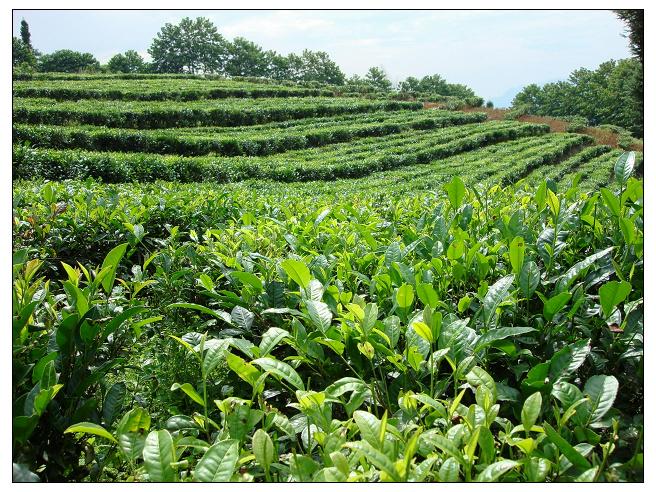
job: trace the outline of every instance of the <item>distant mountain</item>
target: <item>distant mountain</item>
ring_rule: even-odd
[[[525,86],[530,84],[526,83],[528,84],[513,87],[507,90],[502,94],[491,99],[494,104],[495,108],[505,108],[510,107],[514,98]],[[548,83],[557,82],[561,80],[566,80],[567,76],[563,78],[556,78],[543,81],[539,82],[533,82],[541,86]]]
[[[502,94],[498,96],[491,98],[495,108],[503,108],[510,107],[513,99],[525,86],[516,86],[507,90]]]

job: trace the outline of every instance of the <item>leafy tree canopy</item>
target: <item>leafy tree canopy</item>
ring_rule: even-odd
[[[39,58],[38,65],[39,71],[48,72],[65,72],[74,73],[89,70],[99,70],[100,64],[91,53],[83,53],[67,49],[63,49],[52,53],[43,55]]]
[[[112,57],[107,64],[109,71],[113,72],[128,73],[135,73],[144,72],[145,68],[145,64],[142,56],[134,50],[129,50],[122,54],[117,54]]]
[[[595,71],[581,68],[571,73],[568,80],[545,84],[541,87],[535,84],[528,85],[515,97],[512,104],[513,108],[524,106],[530,114],[559,117],[581,116],[587,119],[592,125],[609,124],[620,126],[629,130],[635,135],[643,135],[643,114],[641,100],[636,97],[636,92],[641,92],[642,84],[642,66],[635,58],[617,61],[612,60],[602,63]]]
[[[152,58],[155,71],[167,73],[215,73],[223,71],[228,53],[228,43],[209,19],[203,17],[199,17],[193,20],[185,16],[178,25],[168,23],[163,26],[154,39],[148,51]]]

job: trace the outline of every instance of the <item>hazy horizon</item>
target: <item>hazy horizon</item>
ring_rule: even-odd
[[[457,11],[453,10],[407,11],[262,10],[256,11],[221,10],[134,10],[126,11],[78,10],[57,11],[47,10],[13,10],[13,35],[18,35],[21,18],[28,22],[34,47],[45,54],[63,48],[91,52],[102,64],[117,53],[133,48],[148,60],[147,48],[164,23],[176,23],[184,17],[207,16],[227,39],[242,36],[262,46],[285,54],[306,49],[326,51],[348,76],[356,73],[362,75],[372,66],[382,66],[394,83],[411,76],[418,77],[438,73],[450,82],[466,84],[482,97],[504,107],[522,87],[530,83],[542,84],[567,78],[570,72],[581,67],[592,69],[604,61],[629,57],[628,41],[621,36],[625,26],[612,12],[599,10],[541,11]]]

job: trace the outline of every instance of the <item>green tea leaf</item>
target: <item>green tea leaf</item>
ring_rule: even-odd
[[[309,284],[312,278],[308,267],[302,262],[292,259],[288,259],[281,262],[280,266],[291,279],[302,288],[305,289]]]
[[[503,475],[519,464],[518,462],[511,460],[501,460],[503,461],[496,462],[489,465],[476,477],[476,482],[495,482]]]
[[[625,281],[610,281],[603,285],[599,290],[600,301],[604,315],[607,317],[611,315],[614,308],[616,306],[627,298],[632,289],[631,284]]]
[[[200,482],[229,482],[235,470],[239,457],[239,443],[235,440],[229,439],[217,443],[211,446],[205,453],[196,466],[194,473],[194,480]]]
[[[178,384],[180,383],[174,383],[171,388],[171,391],[176,391],[174,390],[180,389],[195,402],[204,407],[205,403],[203,399],[196,391],[190,383]]]
[[[106,255],[101,268],[103,269],[109,266],[109,273],[102,279],[102,286],[106,293],[110,294],[114,284],[117,267],[125,253],[129,243],[122,243],[114,248]]]
[[[332,314],[327,304],[323,302],[308,300],[306,304],[309,316],[316,328],[318,328],[322,333],[326,333],[330,327],[332,320]]]
[[[117,440],[106,429],[99,425],[94,423],[88,422],[81,422],[68,427],[63,433],[81,433],[90,434],[102,437],[109,440],[114,443],[117,443]]]
[[[451,181],[451,182],[445,185],[450,203],[453,208],[456,209],[460,208],[464,199],[466,191],[465,185],[461,178],[457,176],[454,176]]]
[[[437,307],[439,299],[437,294],[431,284],[425,283],[417,283],[417,294],[419,298],[425,306],[429,306],[431,309],[435,309]]]
[[[520,273],[524,263],[525,243],[524,238],[517,236],[513,240],[510,244],[509,251],[510,262],[514,272],[518,275]]]
[[[396,299],[398,306],[402,309],[407,309],[412,307],[414,299],[414,290],[412,286],[408,284],[403,284],[397,291],[396,295]]]
[[[508,275],[503,277],[493,284],[489,289],[483,300],[483,309],[485,324],[488,325],[495,314],[498,306],[507,296],[514,279],[514,275]]]
[[[173,441],[170,433],[166,430],[160,430],[158,431],[151,431],[146,439],[143,451],[143,456],[145,467],[151,482],[173,482],[176,478],[176,473],[171,464],[176,461]]]
[[[585,458],[547,422],[543,422],[543,428],[549,439],[570,462],[575,466],[584,470],[588,470],[591,466]]]
[[[540,392],[535,392],[525,400],[521,413],[521,420],[525,431],[528,433],[535,424],[536,423],[540,413],[542,404],[542,397]]]
[[[615,178],[618,184],[622,185],[627,182],[633,171],[636,155],[634,151],[622,153],[617,160],[614,167],[614,172]]]
[[[544,302],[543,313],[547,321],[552,321],[555,315],[562,310],[569,301],[572,296],[572,294],[568,292],[562,292]]]
[[[297,372],[289,365],[281,361],[270,358],[260,358],[252,361],[251,363],[259,366],[264,370],[273,374],[283,379],[297,389],[304,390],[303,382]]]

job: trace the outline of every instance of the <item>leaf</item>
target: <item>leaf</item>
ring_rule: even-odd
[[[631,284],[625,281],[611,281],[603,285],[599,290],[600,301],[603,312],[606,318],[612,314],[613,308],[626,299],[632,290]]]
[[[569,345],[560,350],[551,358],[549,368],[549,377],[552,383],[556,383],[557,381],[568,377],[576,371],[584,362],[591,349],[590,343],[590,339],[584,339]]]
[[[457,260],[462,257],[465,252],[465,244],[463,240],[459,239],[452,241],[447,249],[447,258],[450,260]]]
[[[604,201],[615,217],[619,217],[621,215],[620,210],[620,203],[618,198],[609,189],[605,188],[601,188],[600,193]]]
[[[429,443],[434,446],[437,447],[455,459],[463,466],[465,466],[465,460],[461,452],[453,442],[453,441],[441,435],[436,434],[432,434],[428,440]]]
[[[491,464],[486,467],[476,478],[476,482],[495,482],[503,475],[519,464],[518,462],[511,460],[503,460]]]
[[[384,258],[385,265],[389,268],[395,262],[400,262],[403,256],[398,242],[392,242],[386,250]]]
[[[205,342],[205,347],[210,346],[205,351],[202,358],[203,371],[205,375],[210,374],[220,363],[225,358],[225,354],[229,346],[229,340],[222,340],[212,339]]]
[[[353,418],[360,432],[361,438],[366,441],[374,447],[378,449],[380,448],[380,442],[381,422],[375,416],[368,412],[358,410],[353,413]]]
[[[543,428],[549,439],[570,462],[575,466],[585,470],[589,469],[591,466],[586,459],[557,432],[551,425],[546,422],[543,423]]]
[[[106,425],[110,426],[116,418],[123,405],[123,401],[127,392],[125,384],[123,382],[119,382],[112,385],[106,394],[103,402],[102,411],[103,419]]]
[[[308,300],[306,304],[309,316],[313,323],[324,335],[330,327],[332,320],[332,314],[327,304],[323,302]]]
[[[431,328],[423,322],[417,321],[412,323],[412,328],[418,335],[431,344],[435,342]]]
[[[312,277],[308,268],[303,262],[291,259],[288,259],[281,262],[280,266],[291,279],[302,288],[305,289],[309,284]]]
[[[522,268],[519,277],[519,287],[523,297],[527,299],[530,299],[540,283],[540,272],[536,263],[532,261],[527,261]]]
[[[230,315],[233,323],[239,327],[245,330],[250,330],[252,326],[254,319],[255,315],[250,311],[242,307],[243,306],[236,305],[231,312]]]
[[[367,337],[374,326],[378,318],[378,306],[374,303],[368,303],[364,309],[361,325],[364,332]]]
[[[531,327],[503,327],[501,328],[491,329],[477,339],[474,349],[475,352],[499,340],[528,333],[532,331],[536,331],[536,329]]]
[[[384,454],[367,442],[362,441],[360,442],[350,442],[345,444],[345,446],[359,452],[366,459],[380,470],[384,472],[394,481],[401,481],[393,462]]]
[[[619,385],[618,381],[614,376],[600,375],[595,375],[588,379],[582,392],[588,396],[590,401],[585,407],[587,411],[586,419],[588,423],[594,423],[600,421],[605,414],[611,409],[617,395]]]
[[[409,308],[413,305],[414,297],[414,290],[412,286],[408,284],[403,284],[397,291],[396,296],[396,300],[399,307],[404,310]]]
[[[229,482],[235,470],[239,457],[239,445],[236,440],[228,439],[217,443],[211,446],[205,453],[196,466],[194,473],[194,480],[200,482]]]
[[[521,413],[521,420],[525,431],[527,434],[536,423],[540,413],[542,404],[542,397],[540,392],[535,392],[525,400]]]
[[[259,347],[261,356],[265,356],[269,354],[283,339],[287,338],[291,338],[290,333],[286,330],[276,327],[272,327],[267,330],[263,335]]]
[[[614,168],[614,172],[615,178],[618,184],[622,185],[627,182],[633,171],[636,156],[635,152],[631,151],[632,152],[625,152],[621,154],[615,164]]]
[[[185,383],[181,385],[178,383],[174,383],[171,388],[171,391],[176,391],[174,390],[180,389],[195,402],[199,404],[205,408],[205,403],[203,399],[196,391],[190,383]]]
[[[129,243],[122,243],[111,250],[106,256],[102,264],[102,269],[109,267],[109,273],[102,279],[102,286],[106,293],[110,295],[115,279],[116,271],[119,263],[124,255]]]
[[[124,415],[121,419],[117,427],[117,434],[121,434],[131,432],[137,432],[143,430],[150,430],[151,417],[146,410],[140,407],[135,407]]]
[[[114,443],[117,443],[117,440],[106,429],[99,425],[94,423],[88,422],[82,422],[69,426],[63,433],[81,433],[90,434],[102,437],[109,440]]]
[[[615,247],[610,247],[593,254],[580,261],[575,264],[564,274],[558,279],[558,291],[563,291],[568,289],[579,275],[598,260],[608,255]]]
[[[571,292],[562,292],[544,302],[543,313],[547,321],[552,321],[555,315],[564,308],[564,307],[569,301],[572,296]]]
[[[145,444],[146,436],[136,432],[126,432],[118,435],[119,447],[121,451],[129,461],[134,462],[143,456],[143,451]]]
[[[289,365],[281,361],[270,358],[260,358],[252,361],[251,363],[259,366],[266,371],[271,373],[285,380],[295,388],[300,390],[304,390],[303,382],[297,372]]]
[[[524,259],[525,247],[525,243],[524,238],[518,236],[513,239],[510,245],[509,251],[509,255],[512,268],[515,273],[519,274],[523,265]]]
[[[242,358],[229,352],[228,351],[226,358],[229,368],[237,374],[241,378],[247,382],[252,386],[255,387],[256,383],[262,374],[250,363],[245,362]]]
[[[620,228],[623,236],[627,245],[632,245],[635,241],[635,227],[633,222],[629,219],[625,217],[621,217],[619,221]]]
[[[491,318],[495,313],[498,306],[506,297],[512,284],[514,277],[513,275],[508,275],[501,278],[490,287],[483,300],[483,309],[485,324],[489,326]]]
[[[560,210],[560,201],[555,193],[551,189],[547,189],[546,202],[548,206],[551,210],[554,217],[558,217]]]
[[[419,298],[425,306],[429,306],[431,309],[435,309],[437,307],[439,299],[437,294],[431,284],[425,283],[418,283],[416,289],[417,287],[417,294]]]
[[[452,457],[448,457],[443,463],[439,470],[438,475],[441,482],[451,483],[452,482],[458,482],[460,473],[460,466],[457,460]]]
[[[230,315],[226,312],[218,310],[213,310],[204,306],[198,304],[190,303],[172,303],[167,306],[168,309],[179,308],[189,309],[196,310],[205,314],[210,315],[218,319],[222,319],[225,322],[230,324],[232,321]]]
[[[252,447],[256,460],[266,469],[268,469],[274,459],[274,446],[271,437],[262,429],[258,429],[254,434],[252,440]]]
[[[249,272],[241,271],[233,271],[229,273],[231,277],[239,281],[244,285],[248,285],[254,288],[258,293],[263,291],[263,284],[261,280],[255,275]]]
[[[466,191],[465,185],[461,178],[457,176],[454,176],[451,181],[451,182],[445,185],[445,189],[447,190],[447,194],[452,207],[456,209],[460,208],[464,199]]]
[[[143,457],[147,473],[151,482],[173,482],[176,477],[176,473],[170,464],[175,461],[175,457],[173,441],[170,433],[166,430],[161,430],[157,431],[151,431],[146,439],[143,451]]]

